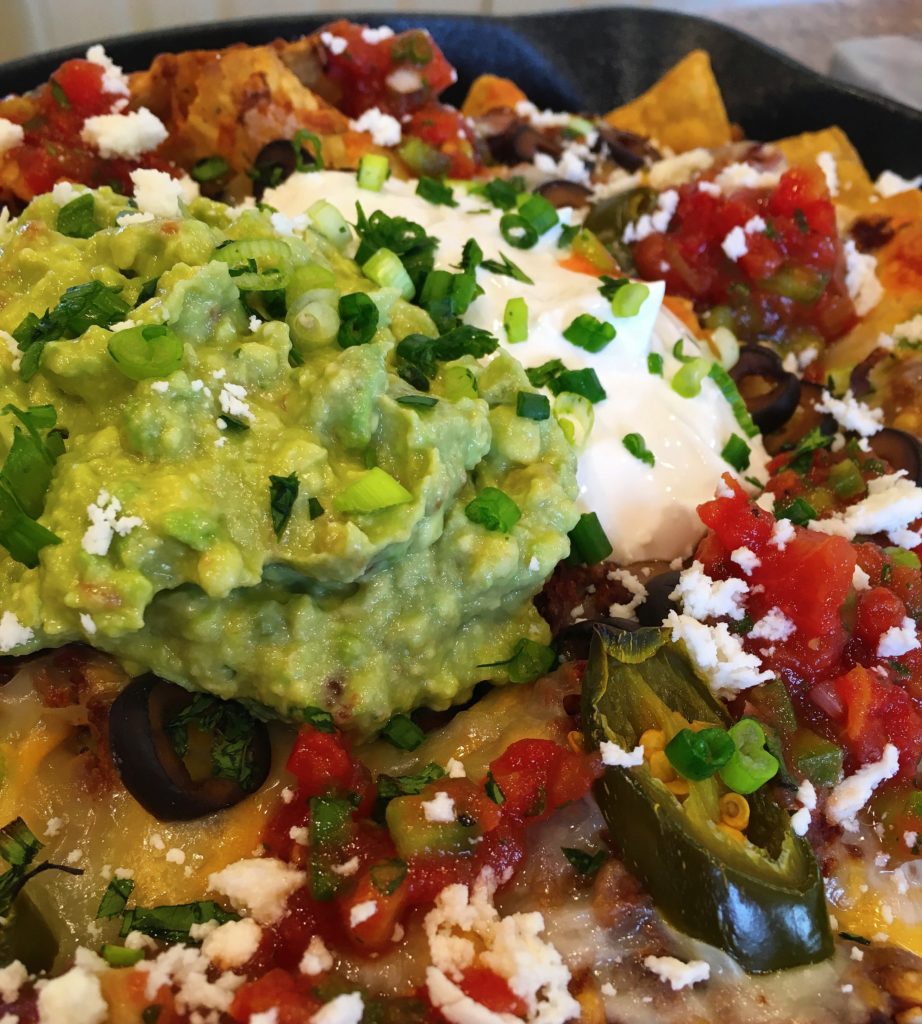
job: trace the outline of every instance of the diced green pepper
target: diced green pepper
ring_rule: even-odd
[[[833,491],[840,498],[850,498],[864,493],[866,489],[866,484],[856,463],[850,459],[845,459],[831,467],[829,474],[829,481]]]
[[[331,867],[343,859],[342,850],[352,835],[352,804],[346,799],[330,796],[317,796],[310,799],[310,820],[308,832],[310,855],[309,881],[312,896],[317,900],[324,901],[334,899],[344,882],[344,877],[333,871]]]
[[[645,764],[631,768],[607,768],[596,789],[597,799],[621,858],[645,886],[665,918],[678,929],[727,951],[747,972],[762,973],[816,962],[831,956],[833,948],[821,876],[809,845],[791,831],[789,816],[764,788],[749,795],[750,819],[744,843],[737,842],[717,827],[719,792],[716,778],[689,783],[689,794],[681,803]],[[693,721],[726,728],[732,724],[725,709],[710,693],[680,647],[670,642],[664,629],[640,629],[632,633],[597,626],[583,683],[583,720],[587,746],[592,749],[607,739],[630,751],[647,728],[661,728],[669,738]]]
[[[844,754],[841,748],[808,728],[803,727],[798,729],[791,740],[791,762],[794,769],[816,785],[826,786],[835,784],[842,778]]]
[[[793,732],[797,727],[796,713],[789,694],[783,682],[779,679],[775,678],[747,692],[747,698],[757,711],[760,719],[769,723],[783,736]]]
[[[385,814],[386,823],[399,855],[403,860],[425,854],[456,853],[471,853],[482,832],[479,824],[468,815],[459,814],[450,822],[432,821],[427,819],[423,805],[434,798],[437,787],[430,786],[418,796],[403,796],[392,799],[388,804]]]

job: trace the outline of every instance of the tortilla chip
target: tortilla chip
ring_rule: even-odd
[[[473,82],[461,108],[462,114],[469,117],[478,117],[498,108],[514,108],[517,103],[527,99],[526,95],[515,83],[508,79],[489,74],[483,74]]]
[[[635,100],[608,113],[604,118],[615,127],[645,136],[680,153],[699,147],[712,148],[731,142],[732,131],[718,84],[714,76],[708,54],[702,50],[694,50],[686,56],[649,89]]]
[[[782,152],[790,165],[815,165],[821,153],[829,153],[835,160],[838,182],[837,202],[856,209],[864,209],[873,193],[873,184],[859,155],[841,128],[835,126],[816,132],[808,132],[780,140],[776,144]]]

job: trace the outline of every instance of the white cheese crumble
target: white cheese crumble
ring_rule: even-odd
[[[350,910],[350,914],[349,919],[350,927],[354,928],[368,920],[376,914],[378,905],[376,900],[368,900],[353,905]]]
[[[917,628],[915,620],[907,616],[902,619],[900,626],[893,626],[884,632],[880,638],[877,650],[877,657],[881,659],[899,657],[922,646],[917,634]]]
[[[66,205],[83,194],[84,189],[77,189],[70,181],[60,181],[55,184],[51,192],[52,198],[57,205],[62,207]]]
[[[262,938],[262,929],[253,919],[243,918],[238,921],[230,921],[220,925],[204,939],[201,949],[207,958],[225,969],[230,969],[241,966],[251,959],[256,953]]]
[[[257,922],[264,925],[275,923],[284,915],[288,898],[292,893],[304,885],[306,877],[304,873],[279,860],[271,858],[252,858],[238,861],[209,876],[208,882],[209,888],[228,897],[235,909],[248,911]]]
[[[53,837],[59,834],[65,823],[63,819],[59,817],[52,817],[47,820],[44,834],[48,837]]]
[[[303,955],[299,965],[299,971],[304,975],[312,976],[323,973],[331,969],[334,963],[333,958],[320,935],[314,935]]]
[[[850,831],[857,831],[856,815],[865,805],[877,787],[883,782],[893,777],[899,769],[899,754],[896,746],[888,743],[884,748],[881,759],[864,765],[853,774],[836,785],[830,794],[826,806],[826,817],[832,823]]]
[[[912,345],[922,344],[922,312],[909,319],[895,326],[889,334],[881,333],[878,339],[878,345],[888,350],[892,350],[899,341]]]
[[[735,262],[742,256],[749,252],[743,228],[739,226],[735,226],[725,237],[720,246],[728,258]]]
[[[197,196],[199,191],[196,183],[187,177],[177,179],[162,171],[140,168],[131,172],[130,176],[134,189],[134,197],[141,214],[147,214],[157,217],[171,218],[181,216],[179,202],[189,203]],[[120,223],[127,219],[123,218]]]
[[[676,587],[669,596],[671,600],[680,602],[685,614],[699,620],[715,617],[728,616],[737,620],[742,619],[745,613],[742,602],[749,589],[747,584],[744,580],[733,578],[722,581],[716,581],[707,576],[702,563],[696,560],[682,572]]]
[[[846,286],[859,316],[864,316],[877,305],[883,294],[883,289],[876,275],[876,258],[872,255],[859,252],[853,239],[847,239],[843,245],[846,259]]]
[[[446,773],[449,778],[466,778],[466,770],[462,762],[454,758],[449,758],[445,766]]]
[[[18,998],[20,989],[28,979],[29,973],[23,963],[18,960],[14,960],[9,964],[0,968],[0,998],[6,1003],[14,1003]]]
[[[394,31],[388,26],[382,26],[375,28],[365,26],[361,29],[362,40],[371,45],[375,45],[386,39],[393,37]]]
[[[109,494],[107,490],[101,489],[94,503],[87,506],[87,514],[91,525],[86,530],[81,541],[82,547],[87,553],[102,556],[107,555],[112,541],[116,534],[121,537],[128,535],[134,529],[143,525],[143,520],[136,516],[121,516],[122,505],[118,498]]]
[[[451,885],[442,890],[424,922],[432,964],[427,970],[426,981],[430,999],[453,1024],[471,1024],[471,1020],[488,1021],[486,1009],[468,998],[457,986],[463,971],[477,963],[505,979],[513,993],[524,1001],[529,1024],[562,1024],[580,1015],[580,1005],[569,992],[570,972],[556,948],[540,937],[545,925],[541,912],[518,913],[501,917],[492,902],[497,880],[491,871],[485,870],[475,883],[472,891],[462,884]]]
[[[686,963],[674,957],[668,956],[646,956],[643,961],[646,969],[655,974],[662,981],[669,984],[674,992],[694,985],[709,978],[710,974],[710,966],[707,962],[699,960],[693,960]]]
[[[752,639],[762,639],[770,641],[786,641],[796,630],[796,625],[776,606],[771,608],[754,626],[747,636]]]
[[[24,131],[22,126],[5,118],[0,117],[0,154],[4,153],[10,149],[22,143],[24,136]]]
[[[6,653],[14,648],[27,643],[34,638],[34,631],[30,628],[23,625],[15,614],[5,610],[0,620],[0,652]]]
[[[422,807],[426,821],[437,823],[450,823],[455,820],[454,801],[445,791],[438,791],[431,800],[422,803]]]
[[[682,641],[696,666],[706,678],[712,691],[716,696],[729,699],[739,693],[773,677],[771,672],[761,670],[761,663],[758,657],[745,651],[740,638],[730,633],[726,623],[708,626],[687,614],[679,615],[673,609],[664,623],[671,629],[673,641]]]
[[[740,163],[732,163],[720,171],[715,180],[716,185],[720,188],[723,193],[729,193],[739,189],[754,189],[771,188],[778,184],[781,175],[774,171],[760,171],[748,164]]]
[[[350,126],[354,131],[370,133],[373,144],[383,147],[391,147],[396,146],[401,142],[402,134],[400,122],[392,116],[383,112],[377,107],[372,107],[364,112],[357,120],[350,120]]]
[[[864,591],[870,589],[870,576],[857,564],[853,572],[852,583],[852,587],[857,591]]]
[[[91,615],[84,613],[80,613],[79,616],[80,625],[86,634],[91,636],[96,634],[97,630],[97,626]]]
[[[129,96],[129,86],[127,77],[120,66],[116,65],[108,55],[102,45],[96,44],[89,47],[86,53],[86,60],[103,68],[102,88],[105,93],[118,96]]]
[[[358,857],[355,856],[340,864],[331,865],[331,872],[342,877],[350,877],[356,874],[360,866]]]
[[[879,175],[874,184],[875,191],[884,198],[890,197],[922,186],[922,174],[911,179],[907,179],[893,171],[885,170]]]
[[[811,816],[817,805],[817,795],[813,783],[805,778],[799,785],[796,796],[801,806],[791,817],[791,826],[796,835],[803,836],[807,833],[811,820]]]
[[[322,1007],[308,1019],[311,1024],[359,1024],[365,1011],[362,997],[359,992],[351,992],[337,996]]]
[[[822,400],[814,406],[818,412],[831,414],[843,429],[857,432],[863,437],[872,436],[883,428],[883,410],[870,408],[867,404],[855,398],[853,392],[849,388],[840,400],[829,392],[825,393]]]
[[[720,187],[715,181],[703,180],[697,183],[697,190],[716,198],[722,196],[722,191]]]
[[[563,150],[558,161],[547,153],[537,152],[534,158],[534,164],[537,169],[547,175],[580,184],[588,184],[590,179],[589,163],[594,159],[590,150],[584,143],[572,143]]]
[[[520,100],[514,105],[514,110],[517,115],[537,127],[566,127],[573,119],[571,114],[549,110],[541,110],[528,100]]]
[[[623,604],[613,603],[608,610],[611,617],[636,618],[635,610],[647,598],[647,590],[643,583],[632,573],[624,569],[614,569],[607,573],[608,580],[621,583],[631,596],[628,602]]]
[[[780,551],[784,551],[790,541],[794,538],[796,533],[794,524],[790,520],[784,519],[777,519],[774,525],[769,543]]]
[[[754,569],[761,565],[761,559],[748,547],[743,546],[732,551],[730,556],[731,560],[738,565],[747,576],[751,575]]]
[[[254,416],[245,400],[247,396],[247,389],[241,385],[230,382],[224,382],[218,396],[220,407],[225,414],[239,419],[253,420]]]
[[[174,863],[178,865],[184,864],[186,859],[186,855],[184,851],[177,847],[172,847],[165,853],[165,860],[169,863]]]
[[[103,158],[123,158],[135,161],[143,154],[157,148],[168,136],[167,129],[157,116],[144,106],[138,110],[122,113],[98,115],[87,118],[81,131],[81,139],[87,144],[95,147]]]
[[[834,155],[828,151],[823,151],[817,155],[816,162],[824,176],[830,196],[834,197],[838,195],[839,189],[839,181],[837,165]]]
[[[677,191],[670,189],[658,195],[656,210],[651,214],[644,214],[635,222],[629,223],[623,234],[623,239],[625,243],[637,242],[656,232],[665,232],[669,226],[678,204],[679,196]]]
[[[643,765],[644,760],[644,747],[638,744],[629,752],[613,741],[601,741],[600,750],[603,764],[607,766],[627,768]]]
[[[192,1011],[216,1011],[206,1016],[200,1013],[195,1014],[201,1021],[212,1021],[230,1009],[236,989],[245,982],[245,977],[231,972],[222,972],[211,982],[209,975],[213,964],[201,950],[190,946],[175,945],[165,949],[157,958],[139,961],[135,969],[146,973],[145,996],[152,1001],[163,986],[172,987],[175,991],[176,1008],[181,1013]],[[199,930],[198,937],[203,938],[216,929],[209,929],[205,936]]]
[[[331,54],[336,55],[341,55],[348,48],[348,41],[343,37],[335,35],[329,32],[322,32],[320,36],[321,41]]]
[[[37,1005],[39,1024],[100,1024],[108,1018],[108,1005],[102,994],[101,985],[98,976],[80,967],[73,967],[63,975],[41,983],[38,994]]]
[[[903,535],[908,525],[922,516],[922,490],[905,477],[905,471],[900,471],[868,481],[868,495],[842,512],[819,520],[812,520],[807,524],[810,529],[831,535],[842,536],[850,540],[857,535],[871,535],[886,532],[895,545],[906,539]]]

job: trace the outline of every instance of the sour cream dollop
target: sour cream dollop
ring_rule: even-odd
[[[597,278],[561,266],[566,251],[557,247],[562,225],[579,220],[570,209],[559,210],[561,223],[543,235],[532,249],[514,249],[503,239],[499,226],[501,212],[459,187],[454,190],[457,206],[434,205],[415,194],[415,183],[389,179],[379,193],[359,188],[354,173],[326,171],[294,174],[277,188],[267,191],[264,200],[292,219],[321,199],[331,202],[350,221],[354,220],[357,201],[369,217],[376,209],[417,222],[439,240],[435,267],[452,271],[459,264],[464,244],[474,237],[489,260],[506,254],[535,284],[528,284],[478,268],[476,279],[485,292],[471,304],[464,321],[489,330],[528,368],[559,358],[568,369],[594,368],[608,396],[594,407],[595,424],[579,459],[580,501],[585,510],[596,512],[613,546],[613,558],[621,564],[688,555],[703,531],[695,506],[712,498],[721,475],[732,470],[720,454],[732,434],[742,434],[731,407],[712,380],[706,378],[697,397],[683,398],[668,383],[681,364],[672,355],[676,341],[683,338],[685,354],[698,354],[688,328],[663,305],[664,283],[648,282],[649,296],[634,317],[615,318],[609,302],[599,292]],[[614,325],[617,336],[600,352],[592,354],[570,343],[562,333],[583,312]],[[508,298],[522,297],[528,306],[528,340],[508,346],[503,327],[503,315]],[[656,459],[652,467],[632,455],[622,443],[628,433],[639,433]],[[748,440],[753,454],[747,473],[764,480],[767,457],[759,437]],[[663,357],[664,377],[647,369],[650,353]]]

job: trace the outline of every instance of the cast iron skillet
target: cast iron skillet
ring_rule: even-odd
[[[919,172],[918,152],[913,152],[912,139],[922,138],[922,114],[905,105],[819,75],[741,32],[703,19],[674,12],[626,7],[497,18],[472,16],[355,14],[352,19],[373,25],[389,24],[396,30],[422,26],[429,28],[460,76],[447,98],[458,103],[477,74],[487,71],[512,78],[538,106],[601,113],[639,94],[691,49],[701,47],[709,52],[732,119],[742,126],[748,138],[766,140],[837,124],[844,129],[861,154],[873,176],[887,167],[909,177]],[[279,37],[296,38],[341,15],[298,15],[207,24],[103,40],[110,55],[128,71],[144,68],[158,52],[223,47],[238,42],[261,44]],[[27,58],[0,66],[0,95],[26,90],[46,80],[63,59],[83,55],[85,45]]]

